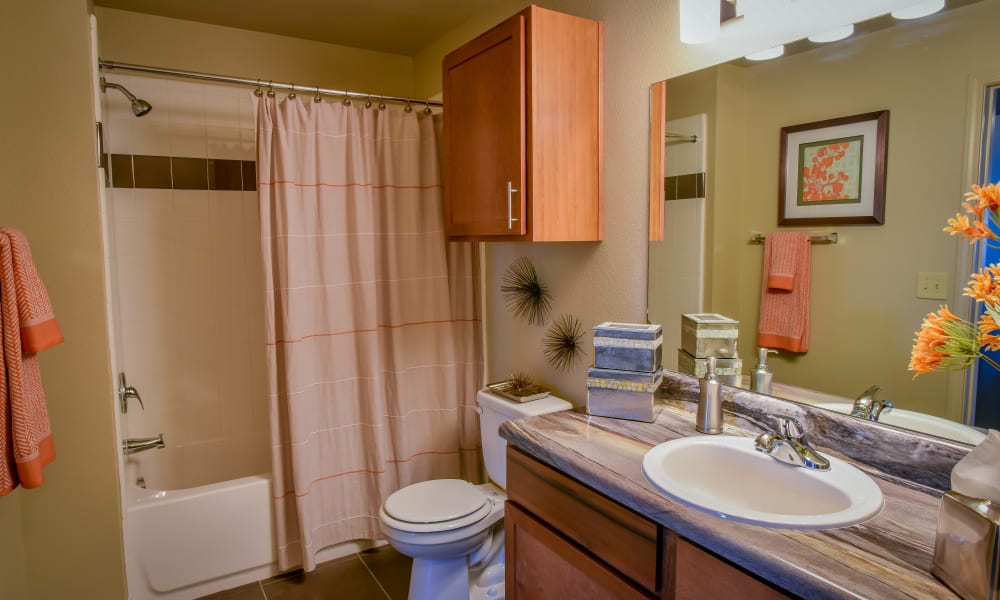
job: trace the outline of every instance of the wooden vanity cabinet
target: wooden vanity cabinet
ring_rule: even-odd
[[[443,63],[444,126],[442,143],[445,219],[445,228],[449,239],[491,241],[598,241],[603,235],[603,23],[532,6],[445,56]]]
[[[506,560],[506,595],[511,600],[547,600],[562,598],[589,600],[620,600],[643,599],[696,600],[727,599],[768,600],[788,597],[746,572],[515,448],[507,446],[507,500],[505,512]]]

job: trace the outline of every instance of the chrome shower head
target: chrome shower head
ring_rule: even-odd
[[[118,90],[124,94],[131,104],[131,110],[136,117],[140,117],[151,111],[152,107],[150,103],[137,97],[131,93],[124,87],[119,84],[108,82],[103,76],[101,79],[101,86],[102,92],[106,92],[106,89],[110,87]]]

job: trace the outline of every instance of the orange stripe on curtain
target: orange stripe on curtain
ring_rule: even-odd
[[[418,325],[437,324],[472,323],[480,323],[481,319],[452,319],[448,320],[438,320],[408,323],[393,325],[378,325],[374,328],[358,329],[347,331],[308,334],[292,340],[277,340],[273,342],[267,342],[268,345],[289,344],[297,343],[312,338],[345,335],[360,333],[370,333],[375,332],[379,329],[392,329]]]
[[[437,146],[438,124],[433,116],[397,108],[381,109],[257,97],[258,186],[267,310],[266,336],[279,567],[284,570],[300,564],[307,572],[315,568],[315,553],[324,547],[353,540],[378,538],[378,510],[386,497],[404,485],[431,478],[452,477],[482,480],[478,451],[479,433],[473,398],[483,379],[476,247],[470,243],[447,243],[443,235],[443,210]],[[407,414],[406,420],[387,416]]]

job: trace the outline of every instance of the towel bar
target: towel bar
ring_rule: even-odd
[[[836,231],[823,235],[810,236],[810,242],[814,244],[837,244],[839,239],[839,235]],[[751,244],[762,244],[765,242],[766,236],[760,233],[754,233],[749,240]]]

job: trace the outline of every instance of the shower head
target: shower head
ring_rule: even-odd
[[[152,107],[150,103],[137,97],[131,93],[124,87],[119,84],[108,82],[103,76],[101,79],[101,91],[106,93],[106,89],[110,87],[118,90],[124,94],[131,104],[131,110],[136,117],[140,117],[151,111]]]

